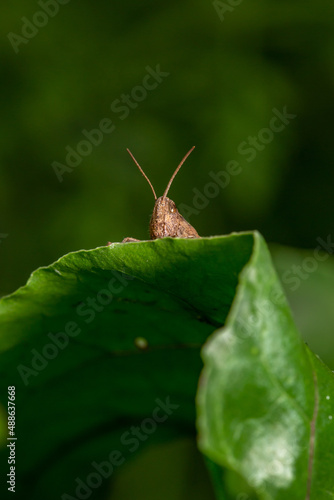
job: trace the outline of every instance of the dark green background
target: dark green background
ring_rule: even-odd
[[[326,237],[333,227],[332,197],[334,174],[332,167],[334,47],[334,7],[331,1],[311,2],[242,1],[224,13],[221,21],[213,2],[191,1],[92,2],[71,0],[26,43],[20,43],[16,54],[8,38],[10,32],[21,35],[25,17],[31,21],[41,8],[36,1],[19,0],[3,7],[1,18],[2,35],[0,52],[1,64],[0,233],[9,235],[1,243],[0,294],[9,293],[24,283],[32,270],[41,265],[46,265],[65,253],[82,248],[91,248],[132,236],[144,239],[148,237],[148,224],[154,201],[151,191],[126,152],[130,148],[154,184],[158,195],[162,193],[173,170],[191,146],[197,146],[177,177],[169,195],[176,203],[192,205],[194,187],[201,191],[210,179],[209,172],[223,170],[231,159],[239,161],[243,170],[197,215],[189,218],[201,235],[223,234],[236,230],[259,229],[267,240],[290,245],[314,248],[318,236]],[[83,138],[82,129],[94,129],[103,118],[110,118],[116,127],[72,173],[67,173],[60,184],[51,166],[53,161],[65,162],[65,146],[75,147]],[[274,108],[284,108],[298,116],[250,162],[238,152],[238,145],[268,126]],[[142,83],[148,66],[170,73],[123,121],[110,107],[113,101]]]
[[[9,293],[24,284],[35,267],[49,264],[67,252],[104,245],[108,241],[120,241],[127,236],[148,239],[148,224],[154,201],[151,191],[126,152],[129,147],[154,184],[158,196],[162,193],[174,169],[191,146],[197,146],[171,187],[170,196],[178,205],[192,205],[195,189],[202,191],[211,178],[208,173],[223,171],[230,160],[239,161],[242,170],[202,211],[189,219],[201,235],[211,235],[258,228],[267,241],[304,248],[316,248],[318,236],[325,239],[333,229],[333,206],[334,68],[334,6],[332,2],[256,0],[230,1],[231,10],[219,16],[212,1],[164,1],[118,2],[70,0],[25,44],[20,44],[16,54],[8,38],[8,33],[22,34],[23,16],[31,21],[41,8],[37,1],[18,0],[3,7],[0,22],[1,29],[0,56],[1,65],[0,214],[0,236],[0,296]],[[75,148],[84,137],[81,131],[95,129],[104,118],[111,119],[116,128],[70,173],[65,173],[63,183],[59,182],[52,167],[54,160],[64,164],[67,146]],[[274,109],[283,110],[298,115],[250,162],[237,151],[241,143],[268,126]],[[157,67],[170,74],[123,120],[111,108],[112,103],[141,84],[148,67]],[[321,311],[323,325],[319,330],[316,318],[306,336],[312,347],[312,338],[329,362],[334,359],[329,345],[332,335],[326,314],[332,309],[332,290],[328,276],[333,276],[325,266],[327,307]],[[307,289],[307,301],[299,300],[296,293],[290,299],[302,319],[305,310],[312,311],[313,300]],[[281,270],[299,260],[278,252]],[[323,281],[317,279],[317,296],[324,292]]]

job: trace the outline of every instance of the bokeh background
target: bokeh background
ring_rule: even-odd
[[[180,158],[195,144],[195,149],[176,178],[169,196],[183,207],[194,207],[194,198],[212,179],[209,172],[224,172],[231,161],[238,162],[239,172],[196,213],[188,214],[189,220],[203,236],[258,228],[268,242],[313,251],[319,237],[326,240],[333,230],[334,50],[334,3],[329,1],[230,0],[226,2],[144,0],[139,2],[17,0],[3,6],[0,22],[2,35],[0,43],[1,78],[0,153],[0,295],[9,294],[24,283],[35,268],[49,264],[67,252],[92,248],[130,236],[147,240],[149,220],[154,201],[151,190],[126,152],[129,147],[161,195]],[[298,291],[286,288],[303,335],[334,368],[334,352],[332,334],[333,265],[331,257],[301,281]],[[86,132],[96,128],[106,119],[111,120],[113,130],[103,134],[103,139],[81,158],[76,167],[56,175],[54,162],[65,165],[68,148],[76,151]],[[274,246],[274,253],[280,272],[303,261],[306,254]],[[274,115],[273,109],[295,115],[279,133],[264,132]],[[156,70],[163,72],[155,88],[143,90],[143,83],[153,86],[154,78],[146,76]],[[244,152],[256,140],[255,156]]]
[[[33,0],[18,0],[3,7],[1,19],[1,129],[0,168],[1,212],[0,233],[9,235],[1,240],[1,294],[10,293],[25,282],[31,271],[42,265],[47,265],[65,253],[83,248],[92,248],[130,235],[142,239],[148,238],[148,224],[154,201],[151,191],[126,152],[130,148],[152,181],[158,194],[162,193],[173,170],[191,146],[197,146],[176,179],[169,194],[176,203],[191,206],[195,188],[202,192],[211,171],[220,172],[232,160],[239,161],[242,171],[199,213],[188,218],[201,235],[223,234],[232,231],[259,229],[268,241],[300,247],[314,248],[318,236],[326,236],[333,228],[334,212],[332,208],[334,173],[333,165],[334,109],[334,7],[332,2],[280,2],[265,0],[218,2],[191,1],[92,2],[71,0],[59,7],[58,12],[29,39],[22,33],[35,33],[28,22],[43,24],[42,7]],[[66,147],[75,148],[85,138],[82,131],[95,129],[104,118],[111,119],[115,127],[71,172],[65,172],[61,184],[51,164],[56,161],[65,165]],[[238,152],[239,145],[268,126],[275,108],[281,111],[285,107],[295,118],[250,162]],[[149,67],[154,69],[158,66],[168,75],[140,101],[131,100],[135,107],[127,113],[111,111],[111,104],[141,85]]]

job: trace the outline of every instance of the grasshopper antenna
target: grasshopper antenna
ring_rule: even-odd
[[[165,199],[167,196],[168,192],[175,177],[178,172],[187,158],[191,153],[195,147],[196,146],[193,146],[184,157],[181,161],[180,163],[173,174],[169,182],[163,195],[163,199]]]
[[[135,163],[142,174],[149,184],[151,188],[155,198],[156,201],[157,199],[157,197],[154,189],[152,184],[149,179],[146,175],[143,170],[140,166],[136,159],[134,157],[130,150],[127,147],[127,151]]]

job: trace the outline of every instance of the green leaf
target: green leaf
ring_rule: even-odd
[[[34,271],[26,286],[0,301],[0,411],[7,408],[7,386],[16,386],[17,499],[107,498],[110,481],[133,457],[147,446],[180,437],[195,435],[195,397],[202,366],[200,350],[210,336],[203,352],[205,365],[198,396],[200,445],[215,473],[218,498],[232,498],[225,470],[221,472],[213,462],[236,472],[254,487],[260,498],[323,499],[333,490],[331,471],[333,441],[332,424],[333,377],[327,368],[305,348],[295,327],[262,238],[257,232],[191,240],[171,239],[121,244],[68,254],[50,266]],[[8,450],[3,439],[0,458],[7,462]]]
[[[234,470],[243,476],[255,490],[261,499],[325,500],[334,497],[334,478],[332,472],[334,453],[334,380],[331,372],[301,341],[274,270],[265,244],[260,236],[255,233],[255,246],[250,260],[241,273],[236,297],[224,327],[218,330],[207,343],[202,352],[205,366],[201,378],[198,394],[198,423],[200,448],[216,463]]]
[[[101,478],[100,487],[88,486],[94,498],[102,497],[113,474],[146,445],[180,436],[195,435],[195,396],[201,367],[200,349],[208,336],[224,322],[235,294],[239,273],[252,253],[253,235],[248,234],[196,240],[166,239],[146,242],[121,244],[68,254],[50,266],[35,271],[26,286],[0,301],[0,357],[1,403],[6,408],[6,386],[16,386],[17,440],[17,498],[42,499],[59,499],[65,493],[74,497],[85,492],[91,474],[96,474],[96,463],[116,461],[111,474]],[[3,448],[1,458],[7,459],[7,450]],[[119,459],[112,456],[113,449],[119,452]]]

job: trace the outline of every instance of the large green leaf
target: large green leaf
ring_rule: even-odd
[[[253,255],[241,274],[235,301],[225,325],[214,334],[203,349],[204,368],[198,395],[198,424],[200,435],[200,447],[215,463],[231,468],[243,476],[253,487],[261,499],[325,500],[334,497],[334,477],[332,473],[334,454],[334,378],[330,370],[303,345],[295,326],[263,240],[256,236]]]
[[[252,254],[253,234],[206,239],[190,240],[167,239],[147,242],[121,244],[68,254],[50,266],[34,272],[27,285],[0,301],[0,356],[1,402],[6,406],[6,386],[16,386],[17,417],[17,489],[26,499],[59,499],[63,492],[75,497],[77,477],[85,482],[88,474],[96,472],[91,462],[107,461],[111,450],[119,450],[126,461],[147,444],[180,435],[195,434],[195,394],[201,367],[200,348],[210,333],[223,324],[235,294],[239,272]],[[144,419],[164,418],[164,410],[154,411],[168,401],[173,405],[166,422],[149,422]],[[132,425],[146,428],[142,436],[133,437]],[[101,486],[93,490],[93,495],[100,496],[108,482],[105,478]]]
[[[16,386],[17,498],[41,499],[106,498],[110,480],[137,453],[147,445],[195,433],[195,397],[202,364],[199,350],[210,336],[204,351],[205,366],[199,393],[199,424],[202,450],[217,464],[235,470],[254,486],[261,498],[307,498],[307,488],[312,488],[312,499],[322,499],[322,491],[332,489],[329,463],[331,459],[332,400],[325,397],[334,397],[332,375],[303,345],[295,328],[262,239],[256,232],[192,240],[170,239],[124,244],[68,254],[50,266],[34,272],[26,286],[0,301],[0,355],[1,405],[7,406],[7,386]],[[3,447],[1,458],[7,459],[8,449]]]

